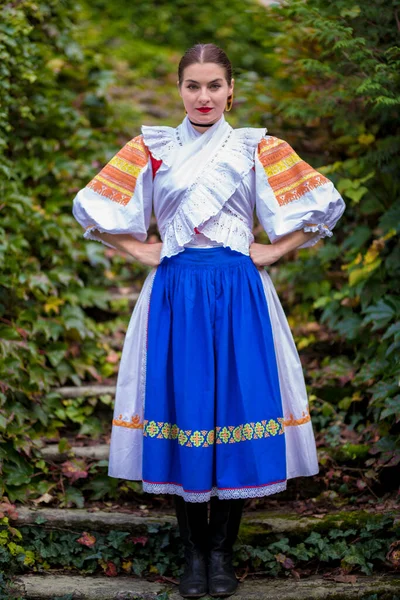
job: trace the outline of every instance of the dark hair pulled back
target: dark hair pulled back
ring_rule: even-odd
[[[178,73],[179,85],[182,85],[184,69],[192,64],[201,63],[214,63],[225,69],[225,75],[228,85],[231,85],[232,75],[232,65],[226,53],[220,48],[214,44],[210,43],[208,44],[197,44],[187,50],[181,58],[178,68]]]

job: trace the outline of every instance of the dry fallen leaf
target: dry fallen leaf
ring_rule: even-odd
[[[33,503],[37,505],[38,504],[43,503],[47,503],[51,502],[54,498],[52,495],[46,492],[46,493],[41,496],[38,498],[33,500]]]
[[[88,472],[86,464],[84,460],[80,459],[74,459],[70,461],[66,461],[61,464],[62,472],[72,483],[81,478],[88,478]]]
[[[294,569],[292,569],[291,572],[292,576],[297,580],[300,580],[301,576],[299,572]]]
[[[386,558],[396,569],[400,567],[400,541],[396,541],[392,543],[386,556]]]
[[[113,562],[109,561],[108,560],[106,564],[105,575],[109,577],[114,577],[118,576],[117,568],[115,564]]]
[[[131,539],[134,544],[140,544],[144,547],[147,543],[149,538],[145,536],[137,536],[139,537],[135,537],[131,538]]]
[[[89,547],[93,547],[94,546],[96,542],[96,538],[92,535],[87,532],[83,532],[82,536],[77,540],[78,543],[85,546]]]
[[[122,568],[125,572],[130,573],[131,573],[132,569],[132,561],[123,561],[122,564]]]
[[[8,516],[10,520],[14,520],[18,518],[18,513],[14,504],[11,504],[8,499],[5,499],[5,501],[0,503],[0,512],[2,515],[1,519],[5,516]]]

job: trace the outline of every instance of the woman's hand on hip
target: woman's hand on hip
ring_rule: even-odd
[[[258,243],[252,243],[249,248],[250,257],[257,268],[270,265],[274,263],[281,258],[281,254],[279,249],[272,244],[267,245]]]
[[[144,264],[148,266],[155,267],[160,264],[160,258],[162,246],[162,242],[158,242],[154,243],[145,243],[141,244],[139,248],[135,249],[134,257],[139,261]]]

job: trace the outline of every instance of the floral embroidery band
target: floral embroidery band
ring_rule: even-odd
[[[284,434],[283,418],[278,418],[251,423],[248,423],[237,426],[231,426],[217,427],[211,430],[185,430],[181,429],[175,424],[144,420],[143,425],[143,435],[154,438],[176,440],[182,446],[208,447],[215,443],[219,444],[234,443],[269,437]]]
[[[148,164],[149,153],[144,144],[142,136],[137,136],[127,143],[86,186],[101,195],[121,204],[126,205],[131,199],[135,189],[137,180],[141,171]]]
[[[258,148],[258,156],[279,205],[282,206],[300,198],[308,192],[329,182],[329,180],[315,170],[307,163],[301,159],[288,143],[272,136],[270,136],[260,142]]]
[[[181,430],[177,425],[168,423],[151,421],[145,420],[142,422],[139,415],[133,415],[130,420],[125,420],[122,414],[117,418],[113,418],[112,425],[134,429],[144,429],[143,434],[151,437],[155,437],[169,439],[179,439],[184,440],[184,435],[189,436],[193,436],[198,433],[193,440],[193,445],[196,445],[195,440],[202,440],[201,436],[209,438],[208,444],[214,443],[214,438],[217,437],[216,443],[222,443],[239,441],[243,441],[247,439],[256,439],[262,437],[284,433],[285,427],[302,425],[311,421],[311,417],[308,409],[302,412],[302,417],[297,419],[291,413],[288,418],[257,422],[238,426],[218,427],[214,430],[206,431],[191,431]],[[262,430],[264,426],[264,435],[259,435]],[[251,429],[254,433],[248,437]],[[239,440],[239,432],[241,429],[242,433]],[[236,432],[234,438],[232,431]]]

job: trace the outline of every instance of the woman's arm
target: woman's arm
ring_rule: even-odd
[[[160,258],[162,243],[152,243],[140,242],[128,234],[113,234],[96,232],[96,238],[102,240],[119,250],[127,253],[143,264],[154,267],[160,264]]]
[[[280,238],[279,240],[274,243],[269,245],[256,243],[251,244],[249,251],[252,260],[257,267],[267,266],[277,261],[285,254],[295,249],[314,237],[318,237],[318,232],[305,232],[302,230],[297,230]]]

